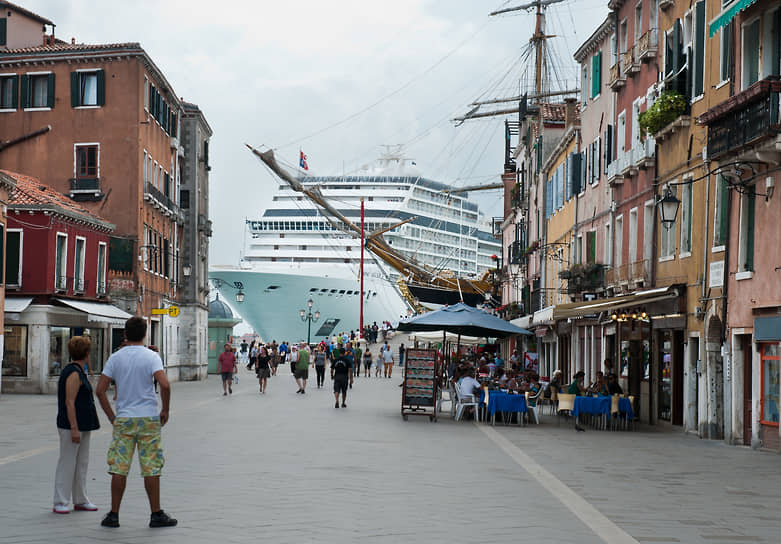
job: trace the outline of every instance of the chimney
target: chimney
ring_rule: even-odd
[[[71,40],[71,44],[74,45],[76,44],[75,39],[75,37],[72,37]]]
[[[578,106],[576,98],[564,98],[565,106],[565,128],[568,128],[573,125],[577,124],[577,118]]]

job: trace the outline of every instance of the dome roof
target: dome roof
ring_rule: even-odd
[[[233,319],[234,316],[228,304],[218,298],[216,298],[209,303],[209,319]]]

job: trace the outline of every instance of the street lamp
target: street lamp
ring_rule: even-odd
[[[667,187],[663,198],[657,201],[657,205],[659,209],[660,217],[663,226],[668,230],[674,226],[680,204],[680,200],[676,198],[670,187]]]
[[[237,303],[243,303],[245,298],[245,294],[243,291],[243,283],[239,281],[229,282],[219,278],[213,277],[208,279],[218,290],[224,286],[229,286],[236,290],[237,292],[235,296]]]
[[[311,323],[314,321],[318,321],[320,317],[320,313],[319,310],[312,312],[313,300],[310,298],[307,302],[307,310],[303,309],[299,310],[299,315],[301,320],[308,323],[307,344],[308,346],[310,344],[311,336]]]

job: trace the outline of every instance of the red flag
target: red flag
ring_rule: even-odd
[[[300,167],[305,170],[308,170],[307,158],[306,153],[305,155],[301,149],[300,151]]]

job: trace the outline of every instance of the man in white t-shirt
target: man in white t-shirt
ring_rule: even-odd
[[[459,384],[460,389],[459,390],[462,397],[473,396],[478,397],[481,386],[480,382],[474,378],[474,372],[470,372],[470,374],[462,378]]]
[[[100,524],[106,527],[119,527],[118,513],[134,451],[138,445],[141,472],[151,509],[150,527],[169,527],[177,525],[177,520],[168,516],[160,507],[160,476],[164,462],[161,440],[161,428],[169,420],[170,386],[159,355],[143,345],[147,326],[142,317],[130,317],[125,324],[126,345],[109,357],[100,378],[95,392],[106,415],[113,426],[113,437],[108,453],[109,472],[112,476],[111,489],[111,510]],[[117,383],[116,415],[107,397],[107,391],[112,379]],[[154,385],[155,379],[159,386],[163,409],[159,409]]]

